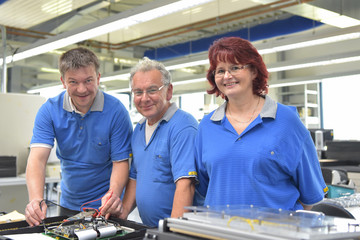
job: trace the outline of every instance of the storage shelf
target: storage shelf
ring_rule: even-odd
[[[315,127],[320,127],[320,109],[319,100],[320,102],[319,95],[319,83],[310,83],[308,84],[306,83],[302,85],[290,86],[286,86],[281,88],[282,92],[279,91],[278,95],[282,98],[282,102],[283,104],[297,107],[300,117],[302,121],[307,128],[311,126],[312,127],[317,126]]]
[[[26,185],[26,178],[24,177],[7,177],[3,178],[0,178],[0,186],[9,186],[22,185]],[[50,177],[45,179],[45,183],[55,183],[60,182],[60,178],[58,178]]]

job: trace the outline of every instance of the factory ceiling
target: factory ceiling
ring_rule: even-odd
[[[291,39],[300,39],[300,32],[309,35],[322,31],[343,33],[348,29],[354,29],[360,32],[360,1],[356,0],[214,0],[178,11],[143,22],[138,22],[123,29],[120,25],[117,30],[109,31],[104,34],[84,39],[38,55],[17,61],[13,60],[7,63],[6,86],[8,92],[25,92],[45,86],[60,84],[59,73],[55,71],[60,53],[75,46],[86,46],[95,51],[102,61],[101,71],[103,76],[111,76],[117,73],[126,73],[143,55],[163,61],[168,66],[171,62],[183,63],[206,56],[206,50],[213,39],[221,36],[238,35],[256,43],[261,48],[263,44],[275,44],[269,40],[280,41]],[[84,32],[109,23],[115,19],[121,19],[180,1],[162,0],[106,0],[102,1],[86,0],[39,0],[33,1],[11,0],[0,0],[0,21],[3,44],[0,58],[14,56],[22,51],[48,43],[79,32]],[[199,64],[173,73],[175,81],[205,76],[207,64]],[[128,81],[119,78],[103,82],[102,87],[107,90],[128,89]],[[198,86],[193,89],[177,87],[176,91],[195,91],[204,90],[204,84]],[[281,55],[277,54],[276,61],[267,59],[269,66],[274,65]],[[4,74],[1,74],[3,83]]]

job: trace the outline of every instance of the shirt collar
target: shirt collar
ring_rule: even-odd
[[[178,109],[177,105],[175,104],[177,103],[171,103],[171,104],[163,116],[159,121],[160,123],[163,119],[164,120],[168,122],[172,117]],[[146,118],[145,117],[143,118],[139,121],[139,124],[143,124],[145,122]]]
[[[269,96],[265,95],[265,102],[263,107],[260,113],[260,117],[263,118],[271,118],[275,119],[277,110],[277,102],[270,98]],[[225,114],[226,107],[227,105],[227,101],[220,106],[220,107],[216,109],[210,119],[213,121],[220,121],[224,118]]]
[[[102,91],[98,90],[94,101],[92,105],[90,110],[93,111],[103,111],[104,103],[104,95]],[[63,108],[65,111],[72,112],[74,111],[71,100],[70,96],[69,96],[67,91],[65,91],[63,102]]]

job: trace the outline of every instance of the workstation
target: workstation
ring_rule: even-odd
[[[356,0],[218,0],[186,1],[164,0],[107,0],[55,1],[24,3],[19,0],[0,1],[0,19],[2,46],[0,50],[1,89],[0,101],[0,212],[4,215],[16,212],[23,216],[13,222],[5,218],[5,225],[0,224],[0,235],[14,234],[2,230],[15,227],[26,228],[25,209],[29,201],[25,175],[36,114],[46,101],[64,91],[60,78],[58,60],[61,54],[75,47],[85,47],[91,49],[99,58],[101,75],[99,89],[120,100],[128,112],[133,128],[143,118],[135,106],[134,99],[129,81],[131,69],[144,57],[162,62],[172,75],[173,95],[171,100],[181,109],[191,114],[199,122],[208,114],[223,104],[224,98],[206,93],[210,86],[205,77],[209,68],[208,49],[214,40],[224,37],[235,36],[249,40],[256,48],[263,59],[269,72],[268,95],[277,102],[295,107],[304,126],[309,130],[316,149],[324,180],[329,190],[324,200],[313,208],[313,212],[324,215],[313,215],[272,212],[252,206],[242,206],[237,209],[192,207],[183,219],[164,219],[157,229],[146,230],[136,210],[129,215],[128,220],[114,219],[113,225],[99,225],[110,232],[133,231],[138,234],[113,237],[113,239],[153,239],[189,239],[193,238],[258,239],[283,239],[345,239],[360,237],[360,169],[360,130],[357,126],[358,117],[356,92],[360,85],[360,51],[360,2]],[[59,204],[61,194],[60,185],[61,178],[60,161],[56,156],[56,142],[47,161],[43,198]],[[59,214],[59,206],[49,205],[47,216],[50,224],[67,219]],[[205,220],[215,225],[219,224],[221,234],[211,232],[212,227],[205,224],[194,228],[186,227]],[[281,217],[281,221],[265,226],[257,225],[261,219],[268,223]],[[46,227],[38,228],[32,233],[45,232]],[[87,239],[78,235],[67,239]],[[310,218],[313,225],[303,223]],[[344,231],[343,224],[351,226]],[[190,232],[191,237],[183,235]],[[283,230],[278,232],[277,226]]]

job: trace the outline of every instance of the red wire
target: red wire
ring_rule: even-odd
[[[93,215],[97,216],[95,215],[100,216],[101,214],[101,209],[102,207],[99,208],[99,210],[94,208],[83,208],[83,206],[88,204],[94,202],[98,201],[102,199],[102,197],[91,201],[89,201],[85,203],[80,206],[80,211],[85,211],[87,209],[92,209],[96,211],[94,212],[98,213]],[[112,190],[108,190],[108,191],[105,195],[111,191],[110,194],[109,198],[106,200],[105,205],[112,196],[113,192]]]
[[[111,189],[110,195],[107,200],[106,200],[104,205],[106,205],[110,198],[112,197],[113,192]],[[102,207],[99,208],[100,212],[99,211],[98,216],[101,216],[102,214],[101,215]],[[108,193],[110,191],[109,189]]]

